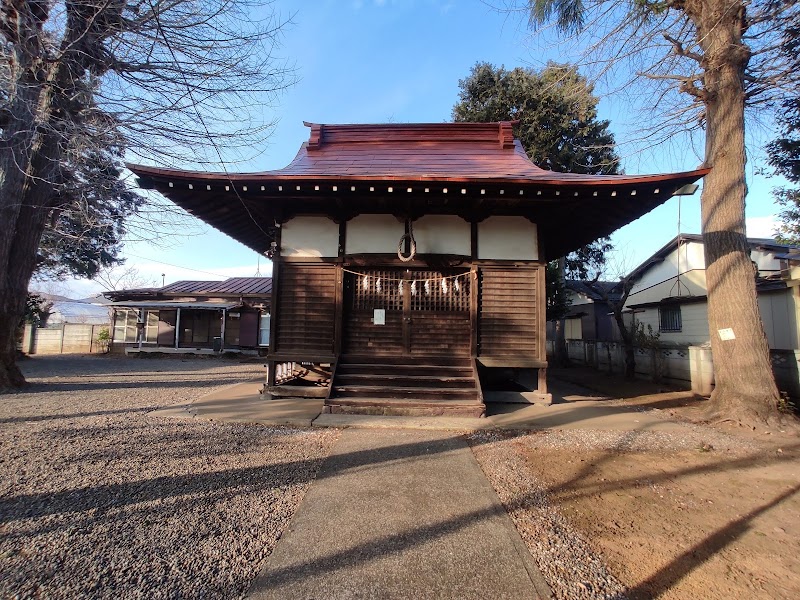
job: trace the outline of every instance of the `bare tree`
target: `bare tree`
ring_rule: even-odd
[[[705,166],[713,168],[704,183],[701,207],[708,290],[708,313],[714,359],[716,386],[711,398],[711,408],[718,417],[744,421],[769,421],[780,418],[777,410],[778,392],[772,373],[769,350],[760,317],[745,230],[745,106],[765,110],[791,93],[796,96],[800,75],[779,50],[800,10],[797,0],[637,0],[527,0],[512,7],[523,11],[535,28],[552,22],[558,31],[582,42],[586,50],[583,58],[598,67],[601,73],[626,71],[637,81],[634,88],[629,81],[622,87],[644,96],[661,117],[649,132],[657,140],[677,131],[700,127],[705,130]],[[736,338],[723,340],[716,331],[732,329]]]
[[[159,287],[160,282],[156,279],[149,278],[140,272],[137,268],[133,267],[118,266],[102,268],[94,278],[106,291],[110,291],[126,289],[151,288]]]
[[[275,43],[283,23],[275,17],[268,2],[233,0],[102,0],[4,0],[0,6],[0,250],[0,387],[18,386],[25,382],[15,363],[14,330],[24,311],[27,287],[36,264],[37,251],[47,220],[68,200],[62,192],[70,179],[70,165],[100,138],[114,136],[130,156],[172,164],[223,162],[223,151],[262,149],[271,125],[262,118],[262,110],[274,100],[274,93],[287,85],[292,73],[275,56]]]

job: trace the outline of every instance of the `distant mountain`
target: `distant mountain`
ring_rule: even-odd
[[[101,293],[92,296],[77,300],[76,301],[90,304],[101,305],[105,305],[110,303],[112,301],[107,298]]]
[[[60,295],[47,293],[38,291],[30,290],[30,292],[38,295],[44,299],[50,302],[62,301],[77,302],[83,302],[83,300],[77,300]]]

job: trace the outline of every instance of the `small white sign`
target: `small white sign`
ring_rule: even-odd
[[[734,332],[732,328],[725,328],[723,329],[719,329],[718,332],[720,339],[724,341],[734,340],[735,336]]]
[[[385,309],[374,309],[373,324],[378,325],[385,325]]]

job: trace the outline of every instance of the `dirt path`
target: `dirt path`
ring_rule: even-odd
[[[578,441],[573,433],[555,431],[529,434],[507,440],[507,446],[523,457],[530,476],[542,486],[550,502],[603,558],[610,572],[626,587],[628,598],[703,599],[754,598],[800,598],[800,439],[796,434],[751,432],[686,423],[685,434],[656,435],[651,432],[630,432],[628,436],[616,437],[606,432],[584,432]],[[679,393],[639,395],[630,389],[627,401],[610,401],[649,410],[654,406],[677,420],[691,421],[700,411],[699,402]]]

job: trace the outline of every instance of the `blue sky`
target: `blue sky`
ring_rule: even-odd
[[[299,82],[279,97],[274,107],[266,110],[266,117],[278,120],[269,145],[257,158],[232,170],[248,171],[280,168],[289,163],[309,133],[302,123],[437,122],[449,121],[458,93],[458,80],[465,77],[476,62],[487,61],[497,65],[542,67],[549,60],[566,60],[557,49],[549,49],[532,36],[518,16],[496,13],[488,3],[472,0],[308,0],[301,2],[278,0],[272,5],[284,18],[293,15],[293,24],[286,29],[278,54],[296,65]],[[160,282],[163,272],[167,283],[181,279],[212,279],[231,275],[248,276],[257,272],[257,254],[210,228],[198,223],[193,236],[175,236],[169,246],[132,242],[125,247],[126,265],[136,267],[144,277]],[[621,265],[631,269],[675,236],[678,230],[678,199],[674,199],[613,235]],[[693,169],[702,159],[691,147],[674,145],[640,153],[627,144],[622,150],[625,171],[632,174]],[[768,193],[772,183],[751,174],[747,213],[749,236],[767,236],[775,209]],[[599,116],[611,119],[611,130],[621,143],[635,138],[635,117],[628,106],[615,97],[602,97]],[[699,194],[681,199],[681,219],[683,232],[700,232]],[[70,281],[59,290],[76,297],[101,290],[95,283]],[[262,258],[259,272],[269,274],[269,263]]]

